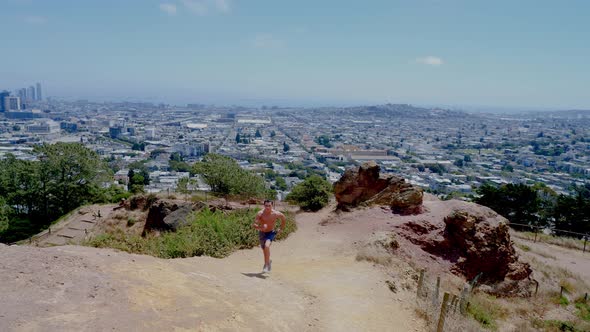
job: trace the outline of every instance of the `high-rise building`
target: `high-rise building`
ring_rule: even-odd
[[[27,94],[28,100],[32,101],[36,100],[35,92],[35,88],[34,86],[30,86],[28,89],[28,93]]]
[[[42,94],[41,84],[40,83],[36,83],[36,96],[38,101],[41,101],[43,99]]]
[[[4,104],[4,100],[5,98],[10,96],[10,93],[7,91],[3,91],[1,92],[0,93],[0,112],[4,112],[5,110]]]
[[[3,98],[4,104],[4,108],[3,106],[4,111],[8,112],[9,111],[19,111],[21,110],[21,106],[20,97],[8,96]]]

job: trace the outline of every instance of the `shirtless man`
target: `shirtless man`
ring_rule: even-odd
[[[259,237],[260,243],[264,256],[264,266],[262,271],[263,273],[271,271],[270,246],[276,235],[281,232],[281,230],[285,228],[286,218],[282,213],[273,209],[272,201],[268,200],[264,200],[264,209],[257,213],[254,223],[252,225],[253,228],[259,231]],[[281,219],[281,226],[276,231],[274,230],[277,219]]]

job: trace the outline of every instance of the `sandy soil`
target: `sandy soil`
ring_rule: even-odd
[[[263,259],[259,248],[239,251],[224,260],[205,257],[168,260],[101,249],[73,246],[42,248],[23,246],[0,246],[0,331],[259,331],[425,331],[425,322],[415,316],[413,292],[405,291],[391,292],[385,282],[392,275],[382,267],[355,260],[359,243],[366,241],[379,226],[369,220],[355,220],[351,218],[340,218],[327,209],[315,214],[304,213],[297,216],[298,231],[284,241],[275,243],[272,248],[273,270],[271,274],[261,274]],[[321,225],[324,220],[333,221]]]

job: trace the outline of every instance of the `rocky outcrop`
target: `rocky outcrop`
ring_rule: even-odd
[[[527,278],[532,272],[528,264],[520,262],[510,239],[509,228],[506,222],[501,222],[494,224],[481,217],[472,215],[463,211],[455,211],[445,218],[445,246],[457,250],[461,257],[457,260],[456,268],[468,278],[472,278],[481,273],[484,280],[497,281],[502,281],[506,279],[519,280]]]
[[[176,231],[180,228],[189,224],[190,222],[190,216],[193,212],[202,210],[206,208],[213,212],[231,210],[232,206],[209,204],[203,202],[189,203],[183,201],[163,199],[158,199],[151,204],[142,235],[144,235],[151,231]]]
[[[404,214],[403,215],[420,213],[422,205],[423,193],[422,189],[405,182],[405,179],[389,174],[381,174],[379,166],[373,161],[365,163],[359,167],[346,170],[341,179],[334,184],[334,190],[335,196],[338,202],[338,208],[344,210],[361,205],[385,205],[390,207],[394,213]]]
[[[151,204],[142,235],[154,230],[161,231],[176,231],[181,227],[189,224],[190,220],[189,216],[194,211],[198,211],[208,206],[207,204],[199,202],[195,204],[185,203],[181,203],[180,202],[161,199]]]
[[[472,280],[478,276],[478,282],[486,285],[486,291],[500,296],[523,295],[529,295],[530,278],[532,271],[528,263],[519,262],[511,240],[507,220],[488,209],[479,211],[474,209],[470,211],[454,210],[444,218],[444,223],[436,223],[413,221],[397,226],[400,230],[399,234],[428,252],[452,263],[452,271],[463,276],[468,280]]]

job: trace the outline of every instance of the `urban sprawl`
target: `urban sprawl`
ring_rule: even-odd
[[[0,159],[10,153],[20,159],[34,160],[38,157],[32,153],[34,145],[59,142],[79,142],[92,149],[107,160],[116,161],[117,168],[111,183],[126,186],[130,163],[146,160],[151,183],[144,188],[148,192],[175,191],[180,178],[191,176],[189,172],[175,172],[170,169],[170,156],[175,153],[189,163],[197,161],[206,153],[217,153],[235,158],[243,168],[261,172],[271,169],[285,180],[287,187],[277,192],[280,200],[296,184],[303,180],[288,165],[298,164],[305,169],[318,171],[332,182],[338,180],[346,168],[370,160],[376,161],[384,172],[395,173],[433,193],[443,196],[470,198],[483,183],[519,183],[530,184],[543,183],[558,193],[570,193],[571,186],[587,184],[590,174],[590,111],[530,112],[515,114],[477,114],[434,108],[422,108],[401,104],[390,104],[375,106],[306,108],[266,107],[252,108],[235,106],[225,107],[196,104],[181,106],[132,102],[116,102],[66,101],[42,97],[41,83],[29,88],[0,92]],[[197,180],[193,189],[207,190],[206,184]]]

